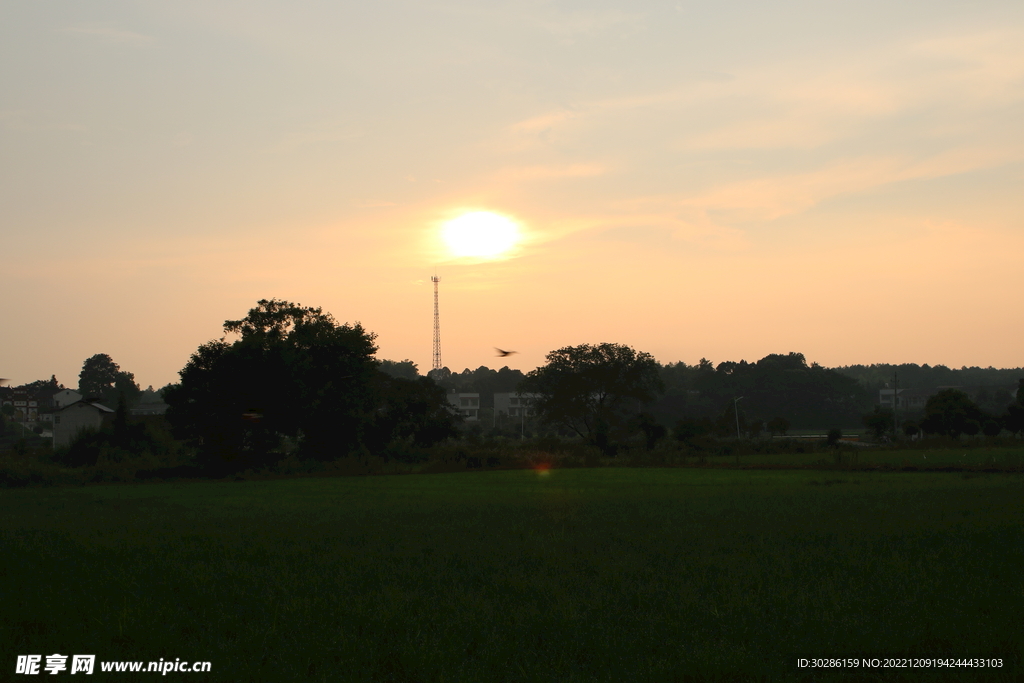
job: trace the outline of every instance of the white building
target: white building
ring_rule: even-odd
[[[533,417],[535,413],[533,406],[533,402],[540,395],[527,393],[525,394],[506,392],[506,393],[494,393],[494,409],[496,415],[507,415],[511,417]]]
[[[82,400],[83,396],[77,392],[69,389],[63,389],[52,396],[53,406],[54,410],[59,410],[71,404]]]
[[[54,448],[69,446],[74,439],[82,432],[88,430],[100,430],[105,415],[112,415],[114,411],[98,403],[79,401],[63,407],[53,415],[53,426]]]
[[[449,393],[447,397],[448,402],[457,412],[463,416],[466,421],[479,421],[480,397],[479,393]]]

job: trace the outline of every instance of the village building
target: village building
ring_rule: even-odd
[[[53,416],[53,444],[55,448],[68,447],[78,435],[85,431],[98,431],[105,420],[113,416],[114,410],[96,402],[78,401],[56,411]]]

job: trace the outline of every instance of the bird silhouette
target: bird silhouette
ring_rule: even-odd
[[[517,351],[506,351],[501,349],[497,347],[494,347],[497,352],[497,357],[506,357],[513,354],[517,353]]]

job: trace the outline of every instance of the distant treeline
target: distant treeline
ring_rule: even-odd
[[[655,419],[669,426],[681,417],[734,420],[733,407],[735,399],[743,397],[739,404],[741,423],[785,418],[793,428],[829,426],[859,427],[864,412],[870,409],[877,397],[854,378],[806,361],[802,353],[770,354],[756,363],[738,362],[722,362],[716,366],[705,358],[693,366],[680,362],[660,366],[659,371],[665,390],[648,409]],[[495,370],[483,366],[454,374],[446,368],[430,375],[449,392],[480,392],[481,409],[492,408],[493,393],[515,391],[525,376],[521,371],[505,367]],[[385,361],[382,370],[396,376],[414,376],[415,364],[408,360],[400,362]]]
[[[1019,378],[1024,377],[1024,368],[999,369],[991,367],[986,368],[965,366],[955,370],[940,364],[935,366],[906,363],[897,365],[889,364],[855,365],[833,368],[838,372],[854,378],[864,386],[874,391],[891,386],[896,374],[900,389],[927,389],[952,386],[967,387],[1011,387],[1016,385]]]
[[[777,417],[785,418],[793,428],[818,428],[831,425],[852,428],[861,428],[863,415],[878,403],[878,390],[892,384],[894,371],[902,389],[934,388],[946,386],[970,386],[1013,387],[1024,374],[1024,368],[1001,369],[976,367],[952,369],[942,365],[890,364],[858,365],[830,368],[807,362],[804,354],[793,352],[786,354],[771,354],[755,362],[727,361],[716,364],[704,358],[692,365],[681,362],[660,365],[660,376],[666,390],[648,409],[661,424],[672,425],[680,416],[718,420],[731,417],[735,398],[742,422],[767,421]],[[445,369],[429,375],[448,392],[480,393],[481,409],[493,409],[493,393],[515,392],[525,375],[522,371],[505,366],[498,370],[482,366],[475,370],[465,369],[460,373]],[[418,368],[410,359],[398,362],[385,360],[381,370],[396,377],[413,378],[419,376]]]

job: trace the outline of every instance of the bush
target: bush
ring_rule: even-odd
[[[865,414],[862,418],[863,423],[873,434],[876,439],[881,437],[894,427],[894,414],[891,409],[875,406],[872,413]]]
[[[785,436],[790,427],[790,423],[785,417],[775,417],[768,422],[766,426],[772,436],[779,435]]]

